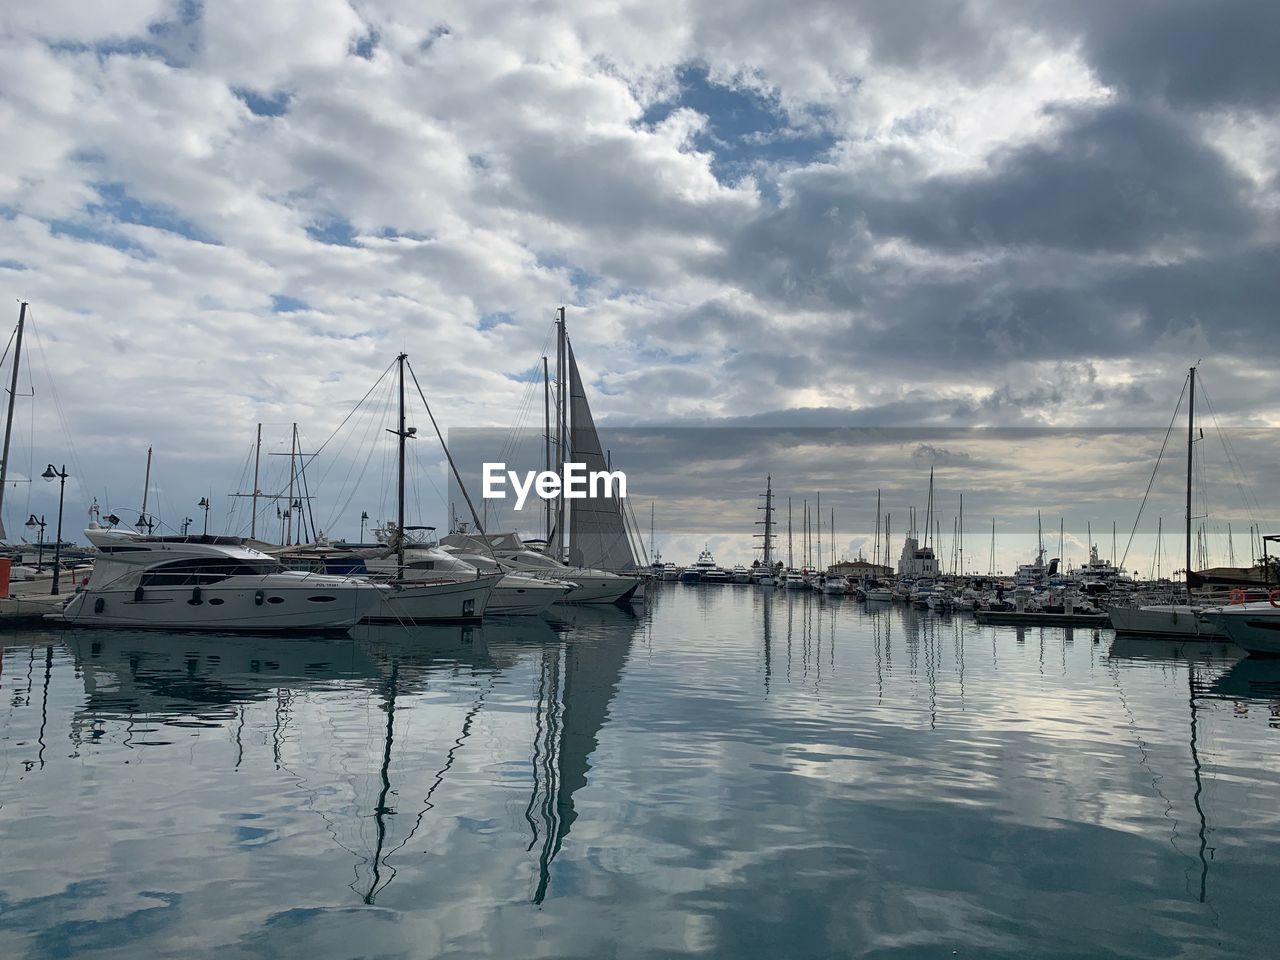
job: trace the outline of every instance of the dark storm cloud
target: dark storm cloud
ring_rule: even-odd
[[[1223,0],[1211,3],[1183,0],[1140,0],[1118,3],[1105,0],[1070,3],[1048,3],[1038,9],[1042,22],[1055,22],[1080,38],[1083,53],[1103,81],[1119,88],[1130,97],[1161,97],[1174,105],[1200,109],[1231,108],[1272,109],[1280,100],[1280,4],[1250,0]]]
[[[930,178],[900,201],[871,197],[863,206],[871,231],[880,236],[902,236],[919,245],[953,250],[1035,245],[1091,252],[1130,252],[1173,243],[1203,245],[1248,235],[1257,227],[1258,215],[1249,205],[1246,179],[1231,169],[1223,155],[1203,140],[1199,133],[1171,113],[1123,104],[1056,111],[1065,124],[1050,140],[1000,152],[982,174]]]

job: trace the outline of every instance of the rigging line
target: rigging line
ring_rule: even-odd
[[[1213,404],[1202,379],[1201,388],[1203,398],[1212,418],[1229,467],[1232,471],[1234,480],[1242,498],[1242,504],[1249,513],[1250,520],[1257,522],[1257,517],[1252,513],[1255,505],[1261,512],[1261,507],[1255,494],[1244,475],[1243,466],[1235,452],[1226,432],[1222,427]]]
[[[366,393],[348,413],[315,452],[308,455],[308,463],[320,455],[343,428],[364,402],[383,380],[395,365],[395,361],[392,361]]]
[[[318,489],[326,484],[330,475],[339,462],[349,446],[354,444],[358,450],[367,442],[371,431],[378,429],[384,421],[380,405],[375,395],[373,402],[366,402],[362,400],[361,419],[352,424],[349,434],[338,449],[331,453],[331,459],[323,469],[317,482]],[[387,377],[383,390],[389,393],[395,391],[394,379]],[[355,436],[359,431],[361,422],[364,426],[358,442]],[[350,474],[350,465],[348,471],[348,479]],[[374,389],[378,386],[375,382]]]
[[[485,543],[488,544],[488,539],[484,535],[485,531],[465,485],[449,451],[439,427],[433,415],[411,364],[406,361],[406,365],[409,370],[415,386],[431,421],[463,496],[472,514],[473,520]],[[489,551],[492,555],[492,546]]]
[[[541,366],[541,358],[547,355],[556,336],[555,327],[553,323],[538,353],[539,360],[528,369],[534,374],[526,383],[525,392],[519,408],[522,412],[517,425],[509,432],[507,440],[504,445],[500,459],[510,459],[515,447],[519,433],[526,429],[524,425],[532,411],[541,378],[538,374]],[[538,434],[541,436],[541,427]]]
[[[0,365],[2,365],[7,358],[10,349],[16,336],[16,325],[10,333],[9,340],[2,355],[0,353]],[[30,309],[30,305],[28,305],[28,309]]]
[[[373,457],[379,446],[371,437],[371,433],[379,427],[384,419],[376,404],[369,404],[363,418],[363,432],[355,447],[357,455],[348,462],[347,472],[338,487],[339,491],[349,490],[346,499],[331,512],[326,524],[331,530],[336,525],[338,520],[346,511],[354,497],[359,491]],[[366,451],[365,458],[354,484],[350,484],[351,476],[359,462],[358,453],[361,449]],[[324,484],[329,474],[329,470],[325,470],[317,487]],[[387,393],[391,391],[394,386],[389,379],[386,386]],[[359,423],[353,429],[353,439],[355,432],[359,427]],[[335,455],[333,462],[338,462]]]
[[[40,330],[36,322],[35,312],[29,305],[28,309],[27,322],[34,335],[34,342],[39,353],[57,418],[62,429],[64,439],[68,447],[69,455],[68,459],[72,462],[79,477],[83,479],[87,476],[79,459],[52,373],[49,366]]]
[[[1190,380],[1190,373],[1184,380],[1183,389],[1180,395],[1155,464],[1150,477],[1129,537],[1125,550],[1122,555],[1119,567],[1124,570],[1127,556],[1158,471],[1160,463],[1166,449],[1180,410],[1182,401],[1186,394],[1188,384]]]

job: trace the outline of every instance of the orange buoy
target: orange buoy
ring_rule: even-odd
[[[0,598],[7,598],[10,593],[10,585],[12,561],[8,558],[0,558]]]

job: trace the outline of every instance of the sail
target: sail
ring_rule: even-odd
[[[567,501],[567,530],[555,529],[548,552],[553,556],[563,556],[564,545],[563,536],[567,531],[568,562],[572,565],[616,571],[630,571],[636,569],[636,561],[628,535],[620,499],[602,496]],[[566,344],[569,379],[568,411],[570,416],[568,462],[583,463],[588,474],[608,470],[571,345]]]

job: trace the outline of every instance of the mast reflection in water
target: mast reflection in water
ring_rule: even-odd
[[[1108,631],[983,627],[970,619],[801,592],[663,584],[639,614],[590,608],[471,627],[374,628],[344,640],[95,632],[7,634],[0,666],[0,956],[20,958],[460,956],[986,956],[1267,957],[1280,934],[1280,902],[1270,878],[1280,854],[1280,770],[1271,762],[1280,732],[1280,664],[1247,660],[1228,647],[1114,641]]]

